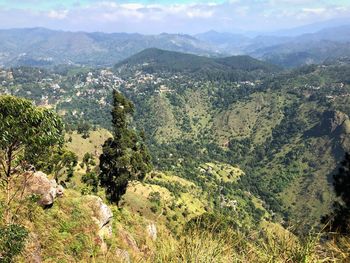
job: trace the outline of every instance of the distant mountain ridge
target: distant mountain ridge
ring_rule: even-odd
[[[96,32],[92,33],[82,32],[71,32],[51,30],[43,28],[16,29],[0,30],[0,67],[27,66],[52,66],[62,64],[96,67],[109,67],[145,49],[154,48],[198,55],[208,57],[226,57],[232,55],[248,55],[252,57],[285,67],[294,67],[307,64],[321,63],[327,60],[350,56],[349,46],[350,40],[350,24],[340,25],[335,23],[336,27],[326,27],[316,32],[304,29],[299,32],[312,32],[295,36],[291,34],[284,35],[279,33],[269,35],[265,34],[252,37],[241,34],[211,31],[195,35],[173,34],[145,35],[134,33],[106,33]],[[320,28],[321,24],[312,28]]]
[[[76,64],[94,66],[110,66],[146,48],[156,47],[164,49],[197,54],[208,56],[216,56],[220,54],[209,45],[189,35],[173,34],[148,35],[121,33],[114,33],[110,34],[104,33],[68,32],[51,30],[43,28],[33,28],[29,29],[22,29],[0,30],[0,65],[7,66],[29,65],[30,66],[42,65],[69,64]]]
[[[324,28],[315,32],[301,34],[297,36],[279,33],[268,35],[261,35],[251,38],[229,33],[222,33],[214,31],[209,31],[195,36],[202,40],[217,45],[221,52],[225,52],[231,54],[244,54],[285,67],[295,67],[307,64],[318,64],[323,62],[328,59],[334,59],[350,55],[349,42],[350,44],[350,25],[346,24],[333,27]],[[303,32],[301,27],[300,32]]]
[[[224,74],[232,76],[237,75],[245,75],[253,72],[270,73],[278,71],[280,68],[271,64],[261,61],[246,55],[215,58],[200,56],[172,51],[163,50],[155,48],[150,48],[142,51],[116,64],[114,68],[119,71],[130,70],[137,68],[150,73],[157,72],[165,72],[163,71],[171,72],[192,73],[210,76],[214,74]]]

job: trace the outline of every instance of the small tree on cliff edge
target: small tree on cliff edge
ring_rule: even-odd
[[[8,225],[12,222],[12,217],[10,211],[11,203],[15,198],[16,194],[20,192],[13,183],[14,177],[22,176],[21,170],[25,169],[26,164],[33,164],[32,160],[48,153],[52,147],[63,143],[63,132],[64,126],[59,116],[53,112],[47,109],[34,106],[32,102],[28,100],[6,95],[0,96],[0,189],[5,188],[6,195],[5,206],[5,220]]]
[[[6,194],[0,198],[0,262],[15,262],[15,257],[20,254],[24,247],[28,232],[25,228],[17,223],[17,217],[16,212],[19,206],[23,205],[21,198],[26,185],[25,183],[19,185],[15,180],[22,176],[22,172],[26,169],[29,164],[35,164],[30,161],[49,153],[52,147],[63,143],[63,124],[59,116],[53,112],[47,109],[36,107],[31,101],[24,99],[6,95],[0,96],[0,190]]]
[[[100,172],[99,179],[100,183],[106,190],[107,197],[110,201],[118,204],[121,198],[125,193],[129,181],[134,180],[142,180],[151,169],[150,155],[141,137],[137,135],[135,131],[128,127],[128,118],[134,111],[134,105],[120,93],[114,90],[113,95],[113,109],[112,111],[113,137],[106,140],[103,146],[103,152],[100,157]]]

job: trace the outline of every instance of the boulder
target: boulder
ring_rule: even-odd
[[[98,225],[101,230],[103,227],[108,225],[113,217],[113,214],[111,210],[103,201],[100,197],[91,195],[89,195],[85,197],[85,198],[92,210],[94,219]]]
[[[100,246],[103,253],[107,253],[108,250],[107,245],[103,239],[112,237],[112,226],[111,222],[113,217],[113,214],[111,210],[103,201],[100,197],[92,195],[87,195],[89,196],[85,196],[85,200],[89,207],[91,208],[93,216],[93,220],[95,221],[99,228],[98,234]]]
[[[30,194],[34,194],[40,196],[38,203],[44,207],[52,205],[55,199],[64,195],[64,190],[62,186],[58,185],[55,180],[50,180],[45,173],[39,171],[37,172],[28,172],[24,174],[25,193]]]

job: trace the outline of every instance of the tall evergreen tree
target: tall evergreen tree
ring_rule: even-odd
[[[134,130],[129,127],[128,118],[134,111],[134,106],[131,101],[124,97],[120,92],[114,91],[113,94],[113,109],[112,111],[113,137],[106,140],[103,146],[103,152],[100,157],[100,170],[99,179],[101,186],[105,188],[107,196],[110,201],[118,204],[122,196],[125,194],[129,181],[134,180],[142,180],[151,169],[151,159],[147,148],[142,139]]]

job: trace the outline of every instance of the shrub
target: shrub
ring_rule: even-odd
[[[0,262],[8,263],[13,262],[14,258],[18,255],[20,254],[24,247],[25,243],[25,241],[28,235],[28,231],[22,226],[17,224],[11,224],[11,225],[0,227]]]

